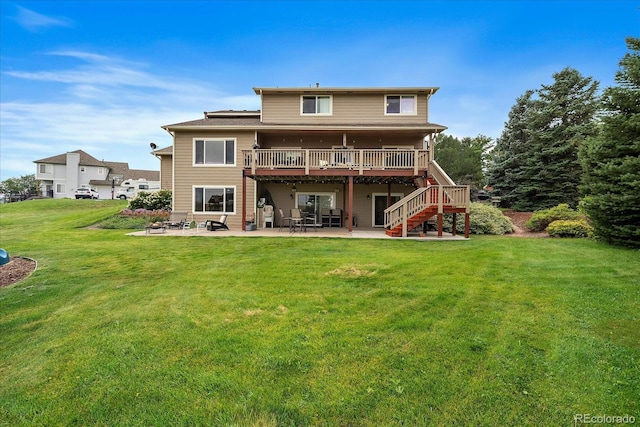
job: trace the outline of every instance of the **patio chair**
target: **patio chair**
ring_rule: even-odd
[[[321,225],[324,227],[326,223],[327,228],[331,226],[331,209],[327,208],[322,208],[321,211]]]
[[[315,232],[317,232],[317,217],[315,213],[316,212],[302,211],[302,213],[304,220],[304,225],[306,230],[308,227],[312,227]]]
[[[331,209],[330,214],[331,215],[330,220],[330,227],[336,226],[338,227],[342,227],[342,210],[340,209]]]
[[[228,226],[226,224],[227,219],[227,215],[221,215],[219,221],[212,220],[208,220],[207,223],[207,229],[210,231],[214,231],[223,229],[228,230],[229,230]]]
[[[296,227],[300,227],[300,231],[306,231],[306,226],[303,215],[302,214],[300,209],[296,208],[292,209],[291,208],[290,225],[290,231],[295,232]]]
[[[279,231],[281,231],[286,221],[286,224],[289,228],[291,224],[291,218],[289,217],[285,217],[282,209],[278,209],[280,216],[280,222]]]
[[[180,212],[172,211],[168,220],[164,222],[165,227],[170,228],[180,229],[184,229],[185,225],[187,222],[187,216],[188,216],[187,212]]]
[[[266,223],[270,223],[272,229],[274,225],[274,210],[272,205],[264,205],[263,212],[263,228],[266,228]]]

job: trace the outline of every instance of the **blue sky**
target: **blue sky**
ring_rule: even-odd
[[[252,87],[304,87],[318,83],[326,87],[395,86],[437,86],[441,89],[431,100],[430,121],[449,127],[447,133],[459,137],[483,135],[498,138],[518,95],[554,81],[552,75],[568,66],[600,82],[601,88],[613,85],[619,61],[627,51],[625,37],[640,37],[640,1],[315,1],[53,1],[0,1],[0,179],[35,173],[34,160],[81,149],[99,159],[128,162],[131,168],[159,170],[159,161],[149,154],[150,141],[163,148],[173,141],[159,126],[201,118],[205,110],[261,108]]]

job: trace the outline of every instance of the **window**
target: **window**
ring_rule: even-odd
[[[52,165],[48,164],[39,164],[39,173],[44,174],[48,174],[52,173],[53,170]]]
[[[416,100],[414,95],[386,95],[386,101],[385,114],[389,114],[391,115],[395,114],[404,115],[416,115]]]
[[[228,214],[235,213],[235,187],[194,187],[194,212],[205,213],[213,213]]]
[[[83,173],[87,172],[86,171],[86,168],[83,166],[80,167],[80,172]]]
[[[296,207],[300,209],[308,215],[313,215],[318,223],[321,221],[321,213],[323,209],[335,209],[336,206],[335,201],[336,200],[335,193],[307,193],[301,192],[296,194]]]
[[[66,189],[64,184],[56,184],[56,193],[66,193]]]
[[[303,95],[301,103],[301,113],[304,115],[308,114],[319,115],[331,115],[331,100],[332,100],[330,95]]]
[[[194,165],[224,165],[235,166],[235,139],[212,139],[208,140],[200,139],[196,139],[194,142]]]

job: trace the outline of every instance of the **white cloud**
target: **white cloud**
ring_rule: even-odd
[[[15,20],[24,28],[31,32],[35,32],[53,27],[72,27],[73,25],[72,21],[66,18],[54,17],[43,15],[23,7],[17,6],[17,13]]]
[[[171,137],[160,126],[203,117],[203,112],[221,109],[258,109],[260,100],[249,88],[241,95],[223,93],[211,85],[172,76],[154,75],[143,70],[144,65],[89,52],[59,51],[54,54],[83,60],[79,65],[55,71],[47,70],[37,72],[13,71],[4,73],[16,79],[35,80],[45,83],[58,94],[49,102],[23,100],[0,103],[0,161],[0,179],[36,172],[32,161],[81,148],[98,159],[127,162],[133,168],[158,170],[158,160],[149,154],[149,143],[153,141],[160,147],[172,145]]]

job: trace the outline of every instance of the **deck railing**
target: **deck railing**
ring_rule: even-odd
[[[430,185],[428,186],[419,188],[413,192],[389,207],[384,212],[384,224],[385,228],[392,229],[403,223],[403,237],[408,233],[407,224],[409,219],[421,212],[430,207],[437,207],[437,213],[443,213],[446,207],[469,209],[469,185]]]
[[[254,173],[258,169],[305,169],[307,173],[311,169],[330,170],[334,169],[368,170],[414,170],[417,176],[419,170],[427,169],[429,162],[429,151],[421,149],[363,149],[359,150],[351,149],[257,149],[257,150],[242,150],[244,168],[249,169]]]

